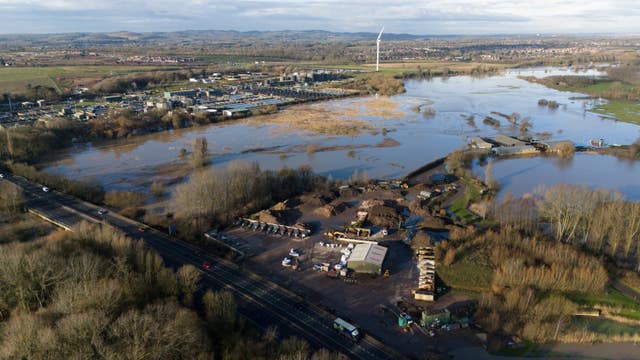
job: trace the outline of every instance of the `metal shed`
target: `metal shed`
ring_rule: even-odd
[[[347,267],[358,273],[381,274],[386,256],[387,248],[376,244],[357,244],[353,250],[347,262]]]

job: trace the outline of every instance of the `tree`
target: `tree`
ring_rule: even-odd
[[[206,138],[202,137],[199,137],[193,140],[192,147],[191,163],[194,168],[198,168],[202,167],[208,163],[208,144]]]
[[[193,302],[193,294],[197,291],[199,282],[202,274],[195,266],[191,265],[184,265],[178,269],[176,274],[183,296],[183,301],[186,306],[191,306]]]
[[[22,189],[10,182],[5,180],[0,180],[0,211],[12,217],[16,215],[21,212],[24,205],[24,198],[23,194]]]

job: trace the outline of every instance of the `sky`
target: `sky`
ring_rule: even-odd
[[[386,32],[425,35],[462,34],[467,35],[506,34],[535,34],[640,33],[640,1],[636,0],[448,0],[431,1],[379,0],[134,0],[0,0],[0,34],[131,31],[141,32],[156,31],[202,30],[324,30],[346,32],[378,32],[383,25]]]

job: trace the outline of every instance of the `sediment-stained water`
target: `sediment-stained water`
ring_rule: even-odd
[[[173,169],[185,168],[186,160],[178,157],[181,148],[190,149],[190,142],[197,137],[205,137],[208,141],[213,166],[224,166],[234,160],[257,161],[264,170],[310,164],[317,173],[335,178],[349,178],[355,171],[366,172],[369,177],[398,177],[465,144],[472,136],[491,136],[499,133],[518,135],[523,118],[528,118],[531,133],[555,139],[567,139],[579,144],[587,144],[590,139],[603,139],[608,143],[628,144],[640,138],[640,127],[603,118],[588,111],[598,101],[577,93],[561,92],[522,80],[517,76],[542,76],[564,74],[599,76],[596,70],[576,73],[569,69],[557,68],[543,68],[526,70],[509,70],[503,74],[478,78],[467,76],[406,81],[406,94],[380,99],[373,97],[349,98],[302,106],[327,112],[327,117],[343,119],[335,126],[348,126],[349,121],[358,120],[360,130],[344,132],[313,126],[302,127],[289,125],[297,117],[291,116],[285,121],[275,121],[271,118],[254,118],[196,128],[146,135],[127,140],[96,145],[84,144],[63,152],[52,161],[39,165],[47,171],[63,174],[74,179],[96,179],[108,189],[144,189],[155,179]],[[600,157],[598,162],[612,174],[639,180],[637,169],[629,172],[629,165],[612,157]],[[603,187],[618,188],[633,199],[627,191],[640,192],[637,187],[629,186],[620,189],[618,182],[584,172],[579,176],[571,177],[570,181],[592,178],[590,183]],[[522,163],[535,165],[538,161],[547,161],[547,170],[567,172],[550,160],[522,159]],[[531,186],[548,183],[543,173],[532,172]],[[539,99],[555,100],[560,106],[556,109],[537,105]],[[520,114],[518,124],[509,123],[505,115]],[[501,126],[493,126],[482,121],[489,116],[499,121]],[[578,155],[573,161],[589,163],[590,155]],[[495,164],[496,177],[500,165]],[[322,121],[322,115],[312,121]]]

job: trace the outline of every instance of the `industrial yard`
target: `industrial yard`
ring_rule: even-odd
[[[425,341],[434,348],[460,337],[466,338],[466,343],[478,341],[473,333],[462,329],[469,326],[470,310],[459,315],[459,305],[468,303],[469,298],[458,294],[447,294],[447,285],[436,279],[433,249],[432,245],[412,246],[413,237],[424,230],[415,226],[425,218],[410,211],[411,202],[427,203],[448,189],[453,193],[457,187],[452,184],[435,183],[429,186],[410,186],[402,180],[372,181],[359,187],[344,185],[335,191],[322,194],[307,194],[281,203],[247,218],[238,219],[235,225],[222,233],[212,232],[208,236],[211,240],[225,244],[241,256],[243,265],[265,276],[310,301],[356,324],[361,329],[384,341],[389,341],[404,347],[416,356],[423,354]],[[441,162],[421,175],[441,179]],[[434,193],[425,198],[425,189],[432,189]],[[434,232],[432,238],[435,244],[440,237]]]

